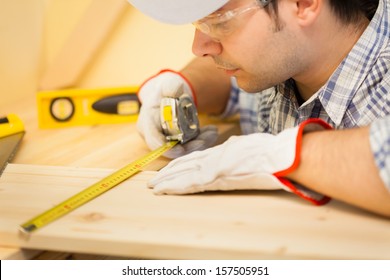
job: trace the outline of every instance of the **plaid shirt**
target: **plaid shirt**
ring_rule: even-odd
[[[276,134],[287,128],[293,127],[310,118],[321,118],[335,128],[339,129],[367,125],[378,119],[390,114],[390,28],[389,24],[390,16],[390,5],[388,0],[380,0],[376,13],[365,31],[350,52],[341,63],[326,83],[308,100],[300,106],[296,98],[294,81],[290,79],[284,83],[258,93],[247,93],[238,88],[233,78],[230,100],[223,115],[226,117],[239,112],[242,132],[246,134],[261,132]],[[385,160],[379,151],[374,150],[382,176],[386,176],[385,180],[390,189],[390,162]]]
[[[309,118],[318,117],[324,120],[336,128],[345,128],[370,124],[374,120],[390,113],[390,44],[390,28],[389,23],[390,13],[389,0],[380,0],[377,11],[364,33],[324,86],[303,104],[299,106],[296,98],[293,80],[289,80],[282,84],[256,94],[252,93],[246,93],[238,88],[233,79],[231,97],[224,115],[228,116],[240,111],[241,126],[244,133],[265,132],[276,134],[287,128],[295,126]]]
[[[381,179],[384,182],[390,192],[390,116],[376,121],[371,125],[370,130],[370,140],[371,148],[373,152],[377,167],[378,167]]]

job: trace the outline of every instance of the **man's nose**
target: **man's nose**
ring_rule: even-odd
[[[218,55],[221,53],[222,49],[222,45],[217,41],[213,39],[209,36],[196,29],[195,32],[193,41],[192,50],[195,55],[199,57],[213,56]]]

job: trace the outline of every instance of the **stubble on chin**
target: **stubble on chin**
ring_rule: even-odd
[[[239,67],[238,65],[225,61],[219,57],[215,56],[213,58],[215,65],[218,69],[231,70],[238,69]]]

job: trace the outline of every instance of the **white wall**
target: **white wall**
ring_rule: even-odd
[[[62,46],[93,0],[6,0],[0,0],[0,111],[5,103],[15,102],[27,95],[35,94],[38,89],[39,79],[44,71],[56,57]],[[173,26],[160,23],[149,18],[140,13],[128,4],[126,11],[110,34],[106,42],[102,45],[94,59],[75,87],[81,88],[114,86],[137,85],[154,73],[163,68],[171,68],[178,70],[186,64],[192,57],[191,48],[193,29],[192,25],[178,26]],[[109,0],[94,0],[95,1],[111,1]]]

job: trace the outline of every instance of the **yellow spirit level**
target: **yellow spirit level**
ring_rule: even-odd
[[[140,107],[140,103],[137,96],[138,87],[134,86],[128,87],[107,88],[89,89],[69,89],[54,91],[42,91],[37,94],[38,116],[39,128],[57,128],[82,125],[111,124],[116,123],[135,122],[137,119]]]

